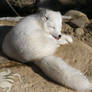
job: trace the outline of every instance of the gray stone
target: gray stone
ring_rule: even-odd
[[[84,32],[83,28],[77,28],[75,31],[76,34],[81,36],[82,34],[83,36]]]
[[[19,63],[18,63],[13,60],[11,60],[4,56],[1,52],[1,49],[0,52],[0,71],[4,71],[8,69],[9,69],[13,72],[11,73],[17,74],[15,73],[20,74],[21,78],[21,82],[17,76],[14,80],[13,78],[14,82],[12,88],[10,92],[76,92],[74,91],[56,83],[51,80],[43,73],[42,72],[38,67],[31,63],[30,63],[26,65]],[[71,65],[71,66],[76,68],[80,70],[88,77],[91,82],[92,80],[92,47],[91,47],[84,43],[74,38],[73,40],[74,40],[72,44],[65,45],[60,47],[55,54],[55,56],[57,56],[65,60],[66,63]],[[5,29],[6,26],[3,26],[0,30],[0,41],[3,39],[5,34],[7,34],[7,32],[5,33],[6,30],[10,31],[10,28],[7,28]],[[7,22],[4,22],[0,23],[4,25]],[[3,92],[2,88],[0,88],[0,92]],[[0,42],[0,46],[0,48],[2,44]],[[12,27],[12,22],[11,25]],[[86,91],[89,92],[91,91]],[[10,26],[10,23],[9,24]]]
[[[71,10],[69,11],[64,15],[69,16],[73,17],[72,18],[71,21],[70,19],[71,25],[75,25],[76,27],[80,27],[84,28],[86,26],[90,23],[88,17],[86,16],[87,15],[79,11],[75,10]]]
[[[78,3],[84,5],[86,5],[87,1],[88,0],[58,0],[64,5],[74,5]]]

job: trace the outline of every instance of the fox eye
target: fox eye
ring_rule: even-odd
[[[53,26],[49,26],[50,28],[55,29],[57,29]]]
[[[46,15],[45,17],[47,21],[49,19]]]
[[[51,28],[55,29],[57,28],[53,27]]]

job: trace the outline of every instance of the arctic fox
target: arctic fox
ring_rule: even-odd
[[[70,43],[72,43],[72,38],[69,36],[65,35],[61,33],[62,27],[62,22],[63,18],[68,18],[61,15],[60,12],[53,11],[48,9],[43,9],[39,13],[32,15],[26,17],[19,22],[6,36],[4,40],[2,48],[4,53],[8,56],[14,59],[18,60],[22,62],[30,62],[32,61],[42,69],[42,71],[55,81],[59,83],[60,84],[62,84],[75,90],[92,90],[92,87],[88,80],[80,71],[76,69],[71,67],[64,62],[61,58],[54,56],[54,54],[59,46],[62,45]]]

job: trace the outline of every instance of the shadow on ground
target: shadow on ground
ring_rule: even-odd
[[[4,38],[7,33],[11,30],[12,26],[0,26],[0,51],[2,51],[2,43]]]

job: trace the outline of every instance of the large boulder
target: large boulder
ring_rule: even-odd
[[[71,10],[69,11],[64,15],[68,16],[71,16],[72,17],[70,21],[70,24],[71,22],[73,26],[74,25],[76,27],[82,27],[82,28],[86,26],[90,23],[88,18],[87,15],[79,11],[75,10]]]
[[[21,7],[30,6],[31,6],[37,2],[37,0],[9,0],[10,3],[15,6],[23,8]]]
[[[6,57],[1,51],[2,49],[1,50],[3,40],[6,34],[9,32],[13,25],[11,25],[17,23],[14,21],[12,21],[12,24],[10,21],[4,22],[6,21],[1,21],[0,24],[3,26],[0,26],[0,74],[3,71],[7,71],[7,69],[10,69],[12,72],[12,74],[16,74],[16,73],[20,75],[21,80],[20,82],[19,77],[16,76],[13,80],[14,80],[12,88],[10,92],[42,92],[76,92],[74,91],[56,83],[49,78],[35,65],[31,63],[25,64],[20,63],[15,61],[16,60],[11,60],[11,59]],[[68,24],[64,23],[63,26],[63,32],[68,33],[66,34],[71,34],[73,36],[73,40],[74,40],[72,44],[65,45],[60,47],[55,54],[57,56],[65,60],[66,63],[71,65],[71,66],[76,68],[80,70],[87,76],[91,83],[92,81],[92,46],[91,46],[87,43],[88,41],[85,43],[84,42],[77,39],[78,36],[76,34],[76,38],[75,36],[76,32],[74,32],[74,28]],[[0,92],[3,92],[3,90],[4,89],[0,88]],[[84,31],[84,33],[88,32],[89,31]],[[91,30],[89,34],[91,34],[92,32]],[[92,36],[91,39],[90,37],[91,41],[92,41]],[[90,26],[87,27],[90,28]],[[91,91],[86,91],[89,92]],[[9,22],[9,26],[8,24]],[[86,37],[87,39],[87,36]],[[89,40],[89,37],[88,38]],[[91,42],[90,43],[91,45]]]

